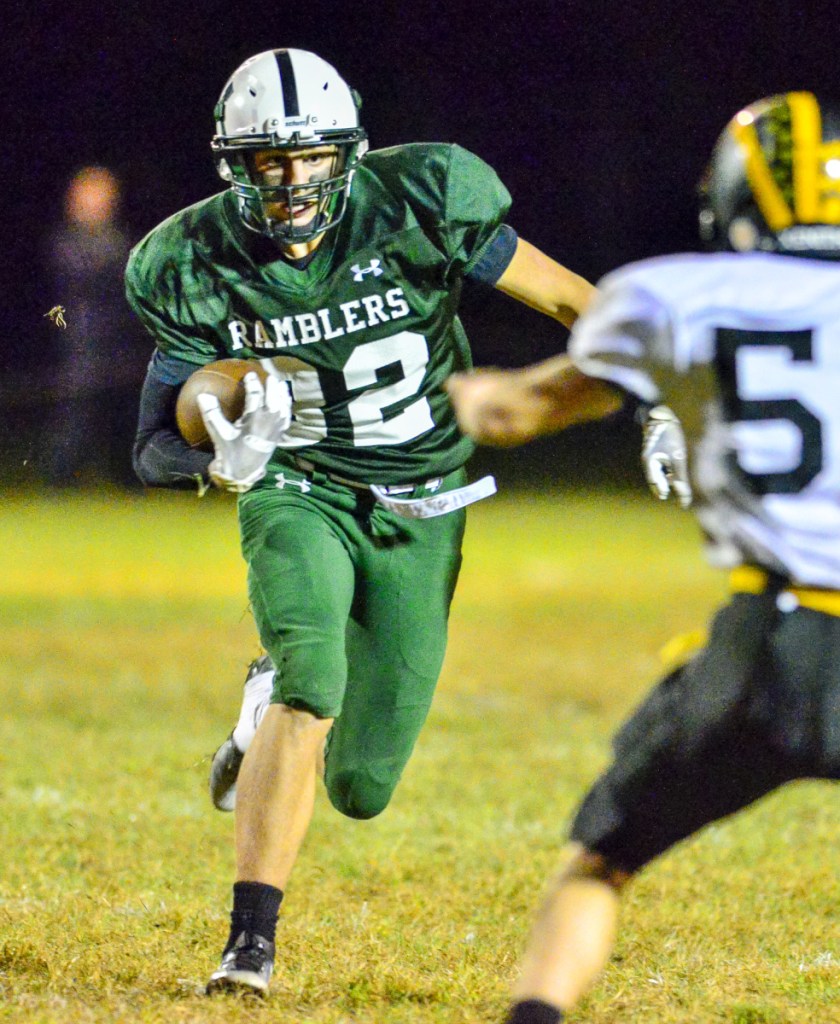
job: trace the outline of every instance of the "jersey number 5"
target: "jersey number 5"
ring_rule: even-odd
[[[775,348],[787,353],[786,363],[813,363],[813,336],[811,330],[791,331],[756,331],[720,328],[716,332],[716,363],[725,418],[730,423],[754,423],[785,420],[795,425],[801,435],[801,459],[796,467],[776,472],[750,472],[738,463],[734,452],[731,457],[752,492],[760,495],[800,493],[818,475],[823,465],[823,435],[820,420],[797,398],[769,397],[773,393],[795,392],[795,375],[781,369],[775,376],[780,378],[778,388],[765,384],[762,389],[770,393],[762,398],[748,376],[763,382],[766,378],[758,371],[749,375],[750,360],[769,355],[769,350]]]

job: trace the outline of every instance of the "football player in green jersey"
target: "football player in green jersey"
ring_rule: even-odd
[[[236,873],[229,939],[207,990],[234,988],[265,992],[271,974],[278,907],[312,813],[316,777],[320,768],[333,806],[350,817],[371,818],[387,806],[428,711],[444,655],[449,607],[457,577],[466,504],[493,491],[492,480],[467,484],[463,468],[474,443],[461,434],[442,383],[450,374],[470,367],[470,352],[457,312],[464,278],[491,285],[569,326],[588,303],[593,287],[521,239],[505,222],[511,198],[489,165],[454,144],[414,144],[368,153],[357,97],[329,64],[308,51],[266,51],[245,62],[227,82],[216,110],[215,159],[230,188],[174,215],[151,232],[132,252],[127,272],[128,300],[157,340],[143,395],[134,462],[143,482],[157,486],[216,485],[239,492],[239,522],[254,615],[270,662],[257,663],[248,682],[263,686],[214,764],[236,788]],[[197,367],[224,357],[254,359],[269,374],[265,388],[250,374],[247,410],[235,425],[225,421],[212,396],[201,407],[216,450],[212,455],[188,448],[178,433],[173,412],[179,388]]]

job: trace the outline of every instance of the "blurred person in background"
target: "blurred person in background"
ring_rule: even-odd
[[[130,239],[118,219],[122,195],[121,184],[114,172],[103,166],[84,166],[73,175],[65,191],[63,219],[48,239],[45,257],[51,303],[63,307],[64,327],[53,333],[53,375],[55,404],[47,421],[43,474],[48,482],[58,486],[78,483],[84,476],[136,487],[131,461],[131,451],[138,410],[138,391],[151,352],[145,333],[136,326],[124,297],[123,273],[130,247]]]
[[[710,563],[730,571],[731,600],[715,614],[705,645],[663,678],[615,736],[613,762],[585,795],[572,824],[569,863],[551,888],[534,925],[506,1024],[560,1024],[603,969],[614,945],[621,893],[636,873],[676,844],[797,778],[840,780],[840,245],[840,115],[808,92],[793,92],[764,99],[740,111],[723,131],[701,185],[700,235],[710,252],[661,257],[624,267],[599,282],[599,295],[572,330],[569,354],[517,371],[492,370],[452,377],[447,384],[462,429],[479,442],[517,444],[589,418],[593,392],[580,389],[580,375],[648,404],[667,400],[685,423],[692,473],[686,476],[686,444],[680,423],[667,407],[657,406],[646,427],[649,478],[687,503],[693,486]]]

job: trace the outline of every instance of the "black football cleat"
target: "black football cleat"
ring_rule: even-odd
[[[215,752],[212,760],[209,779],[209,787],[212,803],[217,810],[228,812],[234,810],[236,797],[236,783],[244,754],[235,746],[232,733]]]
[[[219,969],[212,974],[206,986],[206,993],[210,995],[227,992],[251,995],[264,996],[267,992],[272,972],[275,949],[274,943],[255,933],[242,932],[232,947],[223,954]]]
[[[213,806],[220,811],[229,812],[234,810],[236,801],[236,785],[244,754],[235,744],[232,732],[213,754],[209,778],[209,790]],[[253,729],[255,730],[270,698],[271,688],[267,681],[267,674],[274,671],[269,655],[264,655],[251,663],[244,682],[242,714],[247,713],[249,720],[253,715]]]

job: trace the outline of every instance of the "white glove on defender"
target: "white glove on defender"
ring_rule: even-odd
[[[665,500],[672,494],[676,495],[682,508],[687,508],[692,502],[692,491],[688,473],[686,442],[681,423],[671,409],[663,404],[649,410],[643,429],[642,460],[646,478],[653,493],[661,500]]]
[[[224,415],[214,394],[201,393],[196,397],[204,424],[214,445],[215,457],[209,467],[209,474],[214,483],[223,489],[237,493],[245,493],[265,475],[265,468],[274,450],[291,423],[291,398],[288,386],[273,377],[268,377],[264,387],[256,373],[250,371],[243,378],[246,395],[242,415],[232,424]]]

